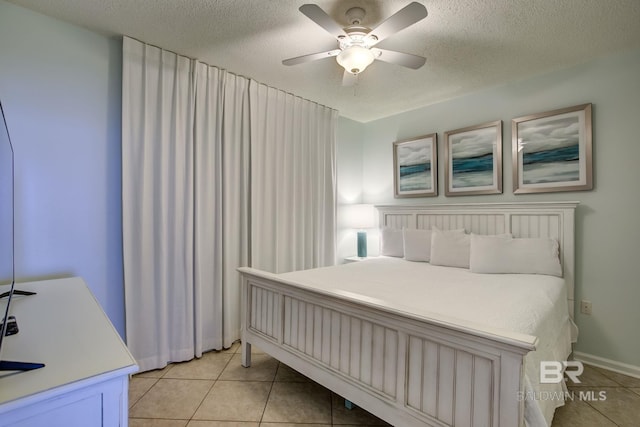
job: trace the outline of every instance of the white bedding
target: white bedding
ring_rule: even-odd
[[[539,362],[543,360],[565,361],[571,351],[571,342],[575,342],[577,329],[569,317],[565,284],[562,278],[544,275],[514,274],[477,274],[465,269],[435,266],[424,262],[411,262],[399,258],[381,257],[365,261],[330,267],[280,274],[283,278],[300,283],[323,292],[428,318],[443,320],[453,324],[457,322],[525,334],[538,337],[536,351],[528,354],[525,359],[525,420],[528,426],[550,426],[555,408],[563,404],[562,399],[540,399],[548,394],[540,392],[551,392],[553,396],[561,396],[566,389],[564,383],[554,384],[539,384]]]

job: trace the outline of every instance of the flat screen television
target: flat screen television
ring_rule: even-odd
[[[15,289],[14,232],[14,154],[3,106],[0,99],[0,236],[0,283],[1,287],[0,294],[0,318],[1,323],[0,328],[0,371],[21,371],[41,368],[45,364],[19,361],[2,360],[3,351],[10,343],[10,336],[19,332],[16,319],[11,314],[11,302],[16,294],[27,295],[34,294],[30,292],[26,292]]]

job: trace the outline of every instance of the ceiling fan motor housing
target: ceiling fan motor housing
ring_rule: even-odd
[[[363,20],[366,13],[365,10],[359,7],[353,7],[349,9],[348,9],[345,14],[350,25],[361,25],[362,21]]]

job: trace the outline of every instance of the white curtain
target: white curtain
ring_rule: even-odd
[[[335,204],[336,196],[335,175],[335,124],[337,120],[337,111],[252,81],[250,89],[251,101],[251,258],[253,267],[277,273],[331,265],[335,263]]]
[[[227,347],[240,337],[239,266],[251,265],[273,271],[281,271],[332,264],[334,259],[335,185],[335,111],[267,87],[225,71],[124,37],[123,48],[123,161],[123,243],[127,342],[142,371],[164,367],[167,363],[199,357],[203,351]]]
[[[194,309],[193,252],[194,242],[193,137],[194,105],[193,64],[191,60],[125,38],[123,45],[122,175],[123,179],[123,245],[127,341],[142,370],[164,367],[169,360],[188,360],[194,356]]]
[[[200,356],[202,349],[216,349],[227,348],[240,337],[240,298],[239,289],[240,277],[236,267],[249,265],[249,210],[249,107],[248,96],[249,80],[198,62],[196,67],[195,174],[195,251],[194,262],[195,284],[195,300],[196,356]]]

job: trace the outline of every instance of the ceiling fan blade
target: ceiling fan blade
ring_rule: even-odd
[[[338,39],[341,35],[343,37],[347,37],[347,35],[342,27],[337,23],[323,10],[315,4],[304,4],[299,9],[301,13],[302,13],[317,24]]]
[[[342,86],[354,86],[358,81],[358,75],[345,70],[344,74],[343,75]]]
[[[395,64],[414,69],[418,69],[424,65],[426,61],[426,58],[420,56],[394,51],[375,48],[374,47],[373,51],[380,54],[375,59],[390,63]]]
[[[313,61],[329,57],[333,57],[338,55],[342,51],[339,49],[336,49],[328,51],[305,55],[288,59],[282,61],[282,64],[289,66],[296,65],[302,63]]]
[[[413,2],[408,5],[393,15],[388,18],[369,33],[370,35],[374,35],[377,39],[376,43],[405,28],[406,28],[423,19],[428,15],[427,10],[425,6],[417,2]]]

